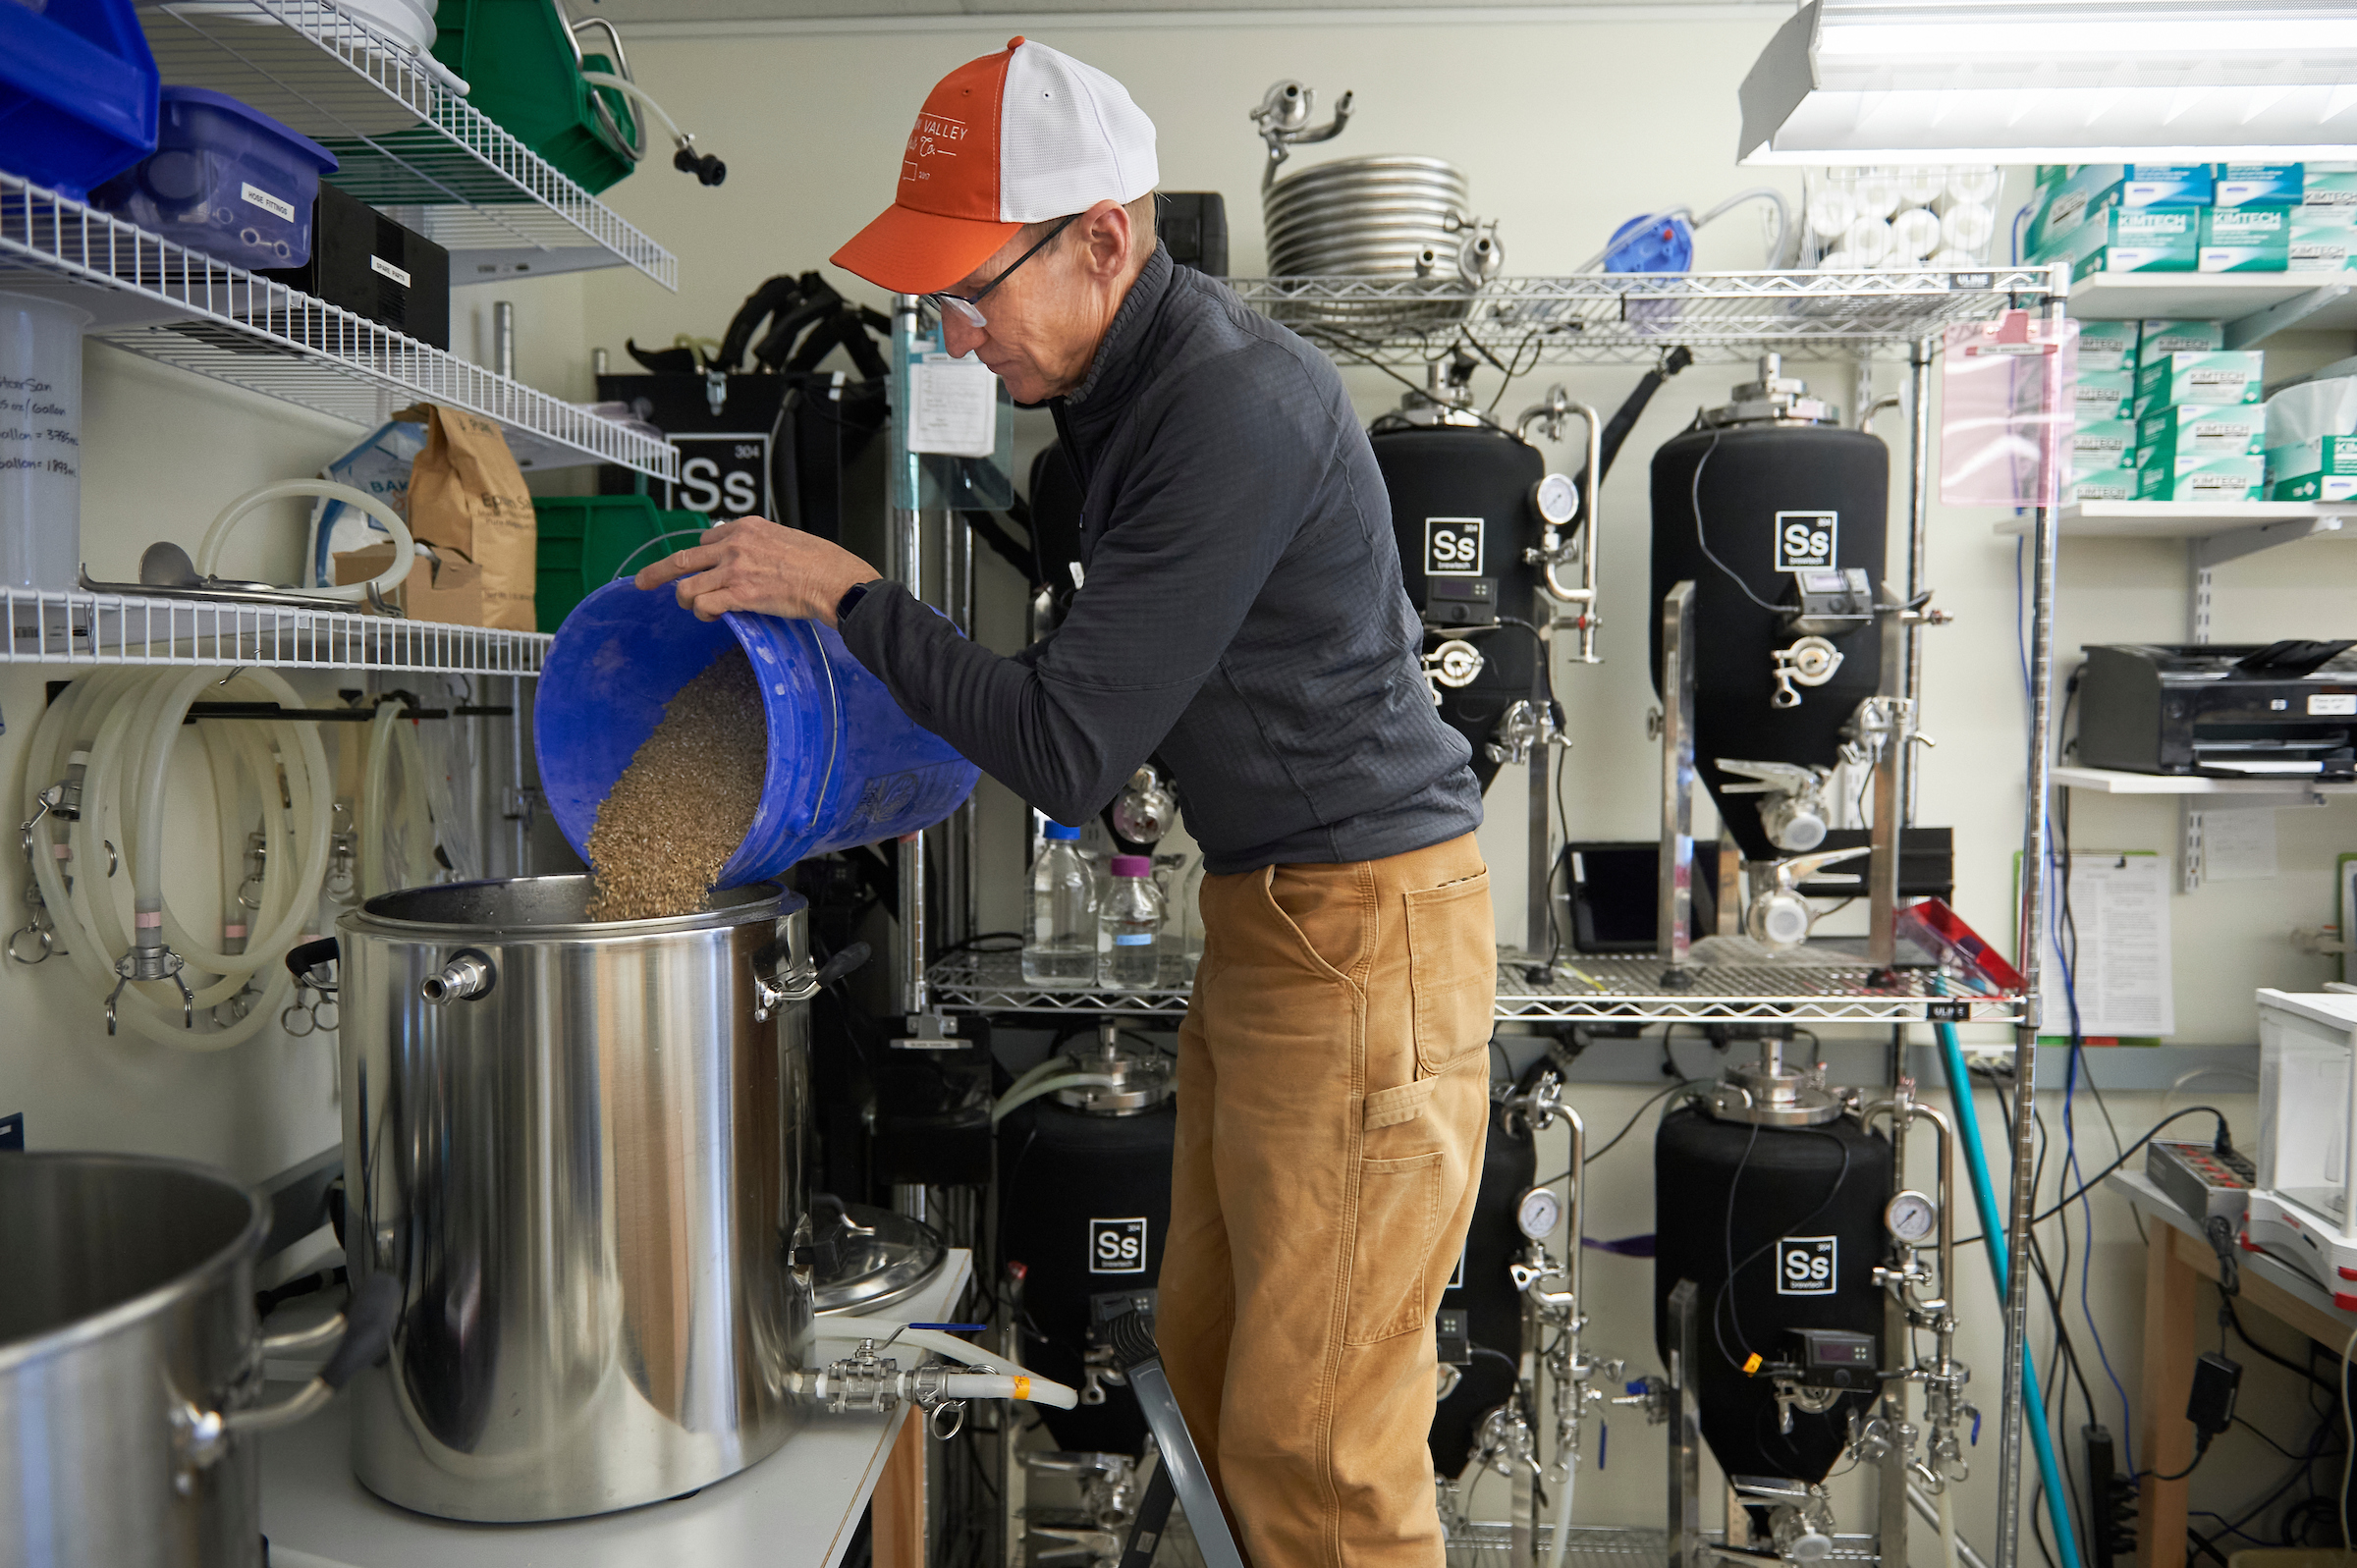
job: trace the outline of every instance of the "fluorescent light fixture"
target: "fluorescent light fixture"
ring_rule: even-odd
[[[1810,0],[1780,29],[1741,85],[1739,161],[1746,163],[2256,161],[2357,160],[2357,13],[2342,0]]]

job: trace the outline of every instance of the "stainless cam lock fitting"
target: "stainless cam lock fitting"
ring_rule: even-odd
[[[1778,848],[1796,853],[1814,850],[1827,835],[1829,810],[1825,792],[1831,781],[1831,770],[1782,763],[1719,759],[1717,765],[1722,773],[1735,775],[1744,781],[1723,784],[1723,793],[1766,795],[1759,813],[1763,830]]]
[[[496,985],[496,970],[488,954],[470,948],[458,951],[438,974],[426,978],[420,985],[420,996],[427,1002],[442,1006],[453,1000],[477,1000]]]
[[[1809,635],[1797,639],[1788,647],[1772,651],[1773,676],[1777,688],[1771,698],[1772,707],[1789,709],[1800,705],[1802,698],[1794,686],[1820,687],[1831,680],[1842,665],[1845,657],[1823,636]]]

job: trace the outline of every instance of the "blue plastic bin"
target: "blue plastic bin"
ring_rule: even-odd
[[[337,170],[338,159],[321,145],[226,94],[202,88],[167,85],[161,89],[155,152],[92,192],[92,203],[189,247],[238,265],[256,269],[302,266],[309,258],[313,211],[320,176]]]
[[[718,877],[720,889],[776,878],[809,855],[897,838],[942,821],[969,795],[978,768],[906,717],[884,685],[850,656],[835,630],[815,622],[733,612],[712,622],[699,621],[667,590],[645,591],[619,580],[595,590],[567,617],[545,658],[534,707],[535,749],[543,790],[564,837],[583,856],[599,805],[659,721],[668,700],[733,641],[740,645],[761,676],[768,730],[768,761],[762,795],[752,826]]]
[[[158,72],[131,0],[51,0],[42,8],[0,2],[0,168],[81,201],[92,188],[153,151],[157,136]]]

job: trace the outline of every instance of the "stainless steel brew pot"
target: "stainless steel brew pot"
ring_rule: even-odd
[[[687,1493],[739,1471],[779,1447],[804,1413],[788,1389],[810,1333],[809,1279],[789,1255],[804,1218],[808,962],[804,903],[768,883],[715,894],[712,912],[679,919],[590,924],[586,877],[439,885],[380,896],[341,920],[348,1257],[356,1279],[384,1271],[400,1281],[404,1309],[388,1362],[356,1383],[353,1461],[359,1481],[386,1499],[438,1517],[525,1522],[596,1514]]]
[[[189,1162],[119,1155],[37,1153],[0,1156],[0,1568],[258,1568],[262,1561],[257,1434],[316,1411],[359,1365],[382,1352],[391,1304],[377,1296],[318,1378],[277,1405],[256,1405],[265,1355],[320,1346],[343,1332],[341,1317],[314,1331],[264,1341],[255,1326],[253,1271],[268,1225],[261,1198],[225,1173]]]

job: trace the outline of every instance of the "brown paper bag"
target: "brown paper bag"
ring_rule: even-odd
[[[445,547],[437,557],[419,559],[394,600],[411,620],[467,626],[485,626],[481,568]],[[359,551],[336,553],[332,558],[338,585],[364,582],[383,572],[391,565],[393,545],[389,542]]]
[[[531,496],[497,423],[463,409],[423,405],[394,415],[398,419],[426,421],[430,427],[426,446],[413,462],[409,495],[409,525],[417,541],[456,552],[480,570],[480,612],[469,624],[529,632],[535,630],[536,527]]]

